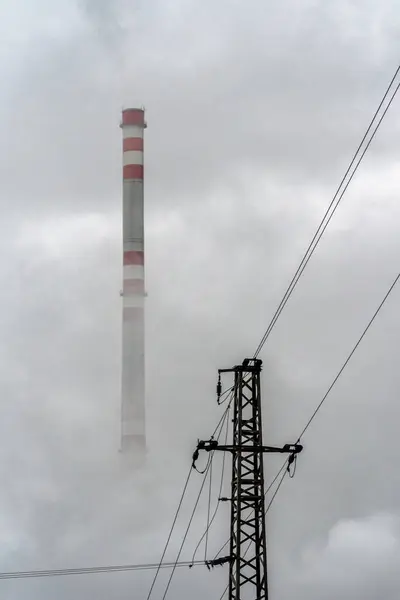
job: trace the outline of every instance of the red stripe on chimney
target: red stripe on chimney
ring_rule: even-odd
[[[123,168],[123,179],[136,179],[143,180],[143,165],[132,164],[130,165],[125,165]]]
[[[144,265],[144,253],[140,251],[125,251],[123,257],[123,265]]]
[[[143,138],[137,137],[133,137],[131,138],[125,138],[123,141],[123,151],[143,151]]]

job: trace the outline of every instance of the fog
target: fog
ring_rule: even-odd
[[[233,365],[254,352],[398,64],[399,10],[396,2],[307,1],[271,2],[116,1],[4,0],[0,8],[0,73],[3,83],[0,90],[1,313],[0,493],[1,571],[158,562],[169,530],[197,439],[209,437],[222,413],[215,399],[216,370]],[[300,600],[399,598],[399,483],[397,437],[399,373],[395,360],[400,327],[396,289],[306,435],[295,478],[284,483],[268,516],[268,544],[271,598],[283,600],[296,593]],[[399,270],[399,102],[395,101],[318,249],[261,354],[265,437],[271,445],[295,441]],[[121,323],[121,107],[142,104],[146,107],[146,328],[148,460],[145,471],[136,471],[118,454]],[[1,597],[7,600],[146,598],[153,572],[139,572],[0,582]],[[196,568],[176,570],[169,597],[219,598],[227,582],[227,569]],[[167,559],[175,557],[202,479],[194,473]],[[181,558],[189,560],[206,523],[206,503],[204,496]],[[210,552],[228,538],[229,508],[221,506],[210,536]],[[280,463],[268,457],[265,468],[270,482]],[[167,573],[163,571],[153,599],[161,598]],[[214,468],[215,502],[221,462]]]

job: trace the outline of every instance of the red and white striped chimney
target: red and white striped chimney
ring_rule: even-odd
[[[123,109],[121,126],[123,135],[123,292],[122,369],[121,448],[122,452],[131,454],[140,459],[144,457],[146,446],[145,417],[145,378],[144,335],[145,331],[144,306],[145,289],[144,264],[144,200],[143,145],[144,131],[146,127],[144,109]]]

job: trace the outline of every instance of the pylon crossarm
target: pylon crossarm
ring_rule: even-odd
[[[200,440],[197,446],[197,450],[204,450],[208,452],[215,450],[233,452],[242,451],[240,452],[259,453],[281,453],[298,454],[303,450],[303,446],[299,444],[286,444],[282,447],[278,447],[255,445],[242,444],[240,445],[235,444],[229,445],[221,445],[215,440],[212,439],[208,440]]]

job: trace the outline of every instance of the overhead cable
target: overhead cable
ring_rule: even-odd
[[[226,457],[226,453],[224,451],[222,459],[222,467],[218,497],[217,503],[213,514],[208,524],[193,553],[192,559],[195,563],[195,557],[202,541],[209,533],[209,531],[215,519],[219,509],[223,487],[225,468]],[[228,434],[229,428],[229,411],[228,413],[226,423],[226,428],[224,444],[225,446],[227,443]]]
[[[211,501],[212,495],[212,472],[213,466],[211,461],[209,472],[209,491],[208,496],[207,517],[206,537],[205,541],[204,558],[205,562],[207,560],[208,540],[208,533],[210,526]]]
[[[0,580],[22,579],[31,578],[38,578],[59,576],[82,575],[104,573],[112,573],[134,571],[141,571],[161,569],[195,566],[205,565],[204,561],[183,561],[177,563],[173,562],[157,563],[130,564],[122,565],[115,565],[91,567],[83,567],[64,569],[54,569],[40,570],[22,571],[0,572]]]
[[[302,431],[298,439],[299,442],[307,430],[316,416],[332,390],[345,369],[371,326],[398,282],[400,278],[400,271],[389,288],[383,299],[376,310],[354,346],[349,354],[323,397],[312,414]]]
[[[183,489],[173,521],[160,559],[159,564],[152,582],[147,596],[147,600],[151,599],[150,598],[155,584],[160,570],[168,547],[176,524],[187,489],[192,472],[192,468],[190,467]]]
[[[191,526],[199,503],[200,499],[207,477],[208,472],[212,463],[214,452],[212,452],[201,486],[193,509],[184,535],[180,546],[178,552],[177,557],[169,578],[163,595],[161,600],[165,600],[171,584],[175,571],[177,565],[188,535]]]
[[[345,193],[368,149],[397,93],[400,86],[400,82],[395,88],[366,145],[360,155],[361,149],[376,121],[381,109],[389,95],[400,70],[400,64],[396,70],[377,109],[374,114],[366,131],[334,195],[332,200],[321,221],[294,275],[265,332],[254,354],[254,359],[258,356],[287,303],[304,271],[309,261],[320,241],[328,225],[340,203]],[[350,175],[345,185],[344,184],[349,174]]]
[[[191,474],[192,474],[192,466],[190,466],[189,472],[186,479],[183,489],[173,521],[159,562],[160,568],[158,568],[156,572],[151,585],[147,596],[147,600],[151,600],[150,599],[162,565],[174,530],[182,505],[184,498],[186,494]],[[220,429],[219,435],[221,433],[225,419],[227,415],[230,405],[230,401],[213,432],[213,436]],[[210,464],[209,460],[206,469],[207,471]]]
[[[214,450],[210,455],[210,459],[206,468],[201,486],[197,497],[184,535],[176,558],[175,565],[178,565],[180,557],[188,535],[191,526],[205,485],[209,469],[211,467],[215,452]],[[218,442],[223,430],[225,421],[228,417],[230,406],[232,400],[231,398],[214,432],[214,434],[218,431],[217,440]],[[177,567],[173,566],[172,570],[165,589],[162,600],[165,600]],[[149,600],[151,591],[147,599]]]

